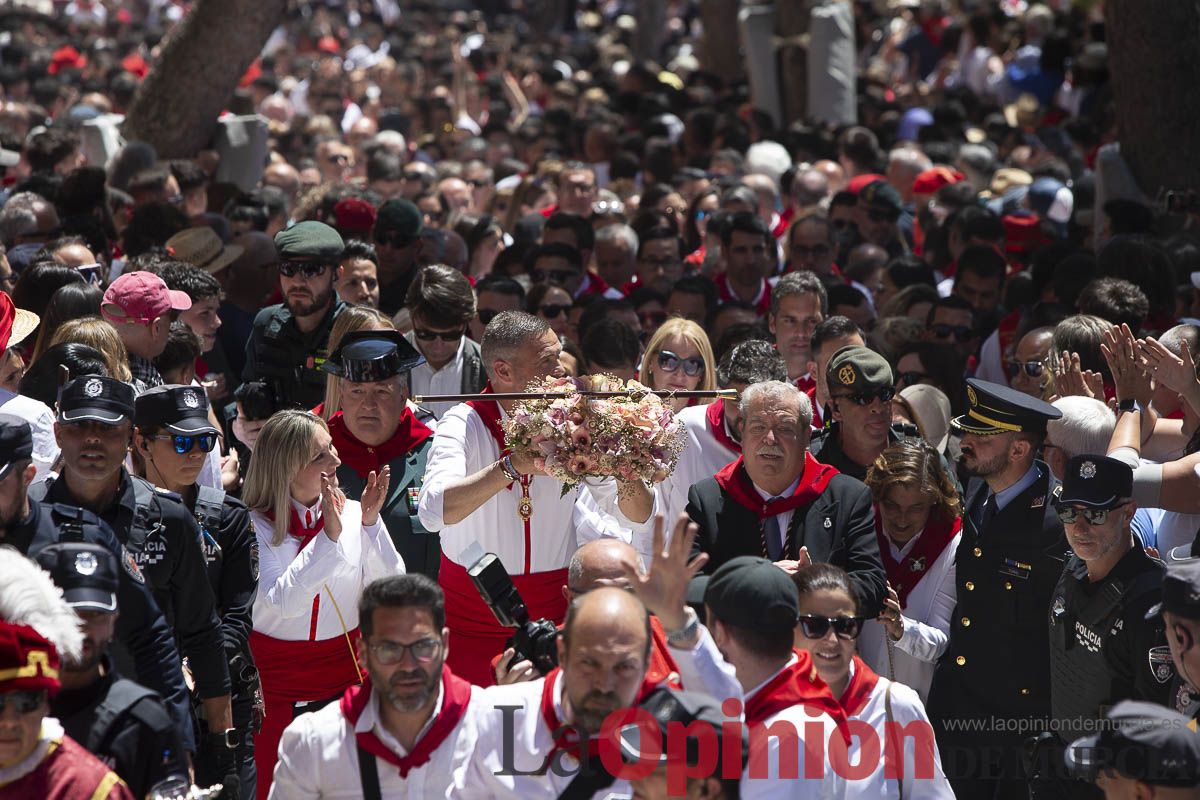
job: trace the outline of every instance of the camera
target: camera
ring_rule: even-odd
[[[530,620],[528,609],[499,558],[495,554],[487,553],[468,568],[468,573],[480,594],[501,625],[517,629],[505,646],[513,648],[515,652],[512,663],[527,660],[531,662],[541,675],[545,675],[558,666],[556,645],[558,632],[554,623],[547,619]]]

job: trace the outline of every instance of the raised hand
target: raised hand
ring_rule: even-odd
[[[346,500],[345,496],[335,484],[328,473],[322,473],[321,489],[322,507],[322,512],[324,523],[324,533],[332,541],[336,542],[340,536],[342,531],[341,516]]]
[[[1058,397],[1073,396],[1096,397],[1085,376],[1085,372],[1081,367],[1079,353],[1062,352],[1057,358],[1052,361],[1051,368],[1054,375],[1054,387]]]
[[[531,661],[523,660],[515,663],[511,663],[515,655],[515,650],[511,647],[506,649],[495,666],[494,673],[497,685],[508,685],[523,682],[533,681],[540,676]]]
[[[1197,382],[1196,370],[1188,347],[1182,347],[1183,358],[1176,356],[1171,350],[1152,337],[1138,341],[1138,352],[1145,362],[1154,379],[1176,393],[1183,395]]]
[[[685,624],[686,595],[689,582],[706,564],[709,557],[703,553],[689,560],[689,556],[699,529],[684,513],[677,519],[670,543],[664,549],[664,517],[660,514],[655,517],[653,536],[653,555],[648,573],[643,573],[630,564],[623,565],[626,576],[635,592],[650,612],[659,617],[667,630],[677,630]]]
[[[1138,354],[1138,345],[1127,324],[1110,328],[1104,332],[1101,350],[1113,376],[1118,400],[1135,399],[1144,405],[1149,403],[1153,388],[1150,378],[1144,369]]]
[[[390,482],[390,466],[385,465],[378,474],[373,471],[369,473],[366,485],[360,499],[360,503],[362,511],[362,522],[365,527],[373,526],[378,520],[380,512],[386,499]]]

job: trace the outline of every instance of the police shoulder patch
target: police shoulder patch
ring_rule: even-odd
[[[1148,652],[1149,667],[1153,676],[1158,683],[1165,684],[1174,676],[1174,667],[1169,648],[1165,646],[1152,647]]]
[[[123,544],[121,550],[121,559],[122,566],[126,573],[134,580],[140,584],[145,585],[145,578],[137,564],[133,556]]]

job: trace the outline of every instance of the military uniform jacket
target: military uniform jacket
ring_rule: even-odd
[[[221,631],[207,574],[200,531],[194,520],[177,495],[154,487],[123,469],[114,501],[98,516],[110,525],[120,541],[130,552],[153,592],[155,599],[176,635],[182,655],[188,659],[199,695],[204,699],[229,693],[230,687]],[[44,487],[47,502],[72,503],[65,481],[53,478],[33,488]],[[148,508],[140,508],[136,498],[135,482],[141,482],[143,491],[150,491]]]
[[[1174,670],[1161,619],[1145,620],[1146,611],[1161,599],[1163,565],[1147,555],[1137,542],[1101,581],[1089,582],[1086,563],[1071,554],[1054,593],[1048,616],[1052,665],[1051,682],[1052,714],[1059,723],[1060,737],[1067,741],[1087,734],[1095,727],[1088,723],[1101,717],[1106,709],[1123,700],[1139,700],[1169,706]]]
[[[813,433],[808,450],[817,461],[834,467],[840,472],[861,481],[865,480],[868,468],[853,461],[845,453],[840,444],[840,422],[833,422],[820,431]],[[888,429],[888,445],[894,444],[903,440],[905,436],[893,428]]]
[[[962,536],[956,554],[957,605],[951,619],[949,643],[932,680],[928,709],[932,720],[994,716],[1010,718],[1045,717],[1050,713],[1050,665],[1045,623],[1053,592],[1063,569],[1067,548],[1062,525],[1051,505],[1052,493],[1058,484],[1044,463],[1036,461],[1040,474],[1035,481],[998,511],[984,531],[977,530],[971,517],[964,514]],[[988,484],[976,477],[969,484],[964,508],[972,509],[986,498]],[[1016,734],[1011,730],[982,735],[1011,740]]]
[[[320,325],[309,333],[301,332],[285,304],[270,306],[259,312],[254,321],[250,338],[246,344],[246,363],[242,377],[243,381],[262,380],[271,385],[281,407],[314,408],[324,400],[326,374],[320,368],[328,355],[328,340],[334,321],[347,305],[336,298]]]
[[[886,573],[883,567],[874,528],[874,511],[870,491],[858,480],[841,474],[833,476],[822,494],[807,507],[798,507],[792,515],[787,533],[791,548],[785,558],[796,560],[801,546],[806,546],[813,562],[827,562],[845,569],[854,583],[864,616],[874,617],[886,595]],[[687,513],[700,529],[693,548],[693,555],[703,552],[710,555],[704,571],[710,573],[729,560],[744,555],[763,556],[760,523],[755,514],[728,495],[713,477],[693,484],[689,491]]]

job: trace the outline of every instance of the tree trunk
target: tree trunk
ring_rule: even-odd
[[[1106,28],[1109,52],[1109,70],[1123,156],[1147,197],[1156,197],[1160,188],[1200,189],[1200,98],[1195,88],[1200,84],[1200,59],[1195,58],[1200,45],[1200,3],[1196,0],[1106,0]]]
[[[160,158],[187,158],[209,145],[220,113],[225,108],[245,71],[258,55],[270,34],[283,18],[287,0],[199,0],[175,30],[137,92],[126,117],[123,133],[127,140],[145,141],[154,146]]]
[[[704,69],[721,77],[728,83],[735,83],[745,79],[745,73],[740,52],[738,14],[740,0],[705,0],[700,5],[703,34],[699,58]]]

